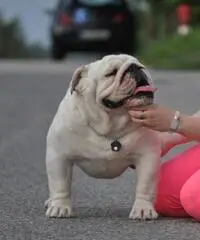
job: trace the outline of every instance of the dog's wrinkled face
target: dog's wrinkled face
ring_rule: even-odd
[[[154,93],[155,89],[149,74],[143,65],[135,58],[129,55],[120,54],[118,55],[110,55],[106,56],[100,60],[94,62],[77,70],[74,75],[72,81],[71,91],[76,90],[82,95],[89,94],[94,97],[94,101],[100,104],[106,108],[113,109],[122,107],[126,106],[127,102],[131,100],[132,106],[135,100],[135,105],[147,105],[152,103],[154,99]]]

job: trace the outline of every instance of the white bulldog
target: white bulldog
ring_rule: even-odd
[[[129,166],[135,166],[137,177],[135,200],[129,215],[130,219],[156,219],[158,215],[153,206],[153,199],[157,183],[160,163],[161,144],[157,134],[153,131],[139,126],[133,123],[130,118],[127,109],[126,102],[131,99],[142,105],[152,103],[154,98],[154,89],[150,75],[146,68],[135,58],[131,56],[123,54],[106,56],[101,59],[79,68],[75,72],[67,92],[61,103],[49,129],[47,137],[46,164],[49,188],[50,193],[45,205],[47,207],[46,216],[51,217],[70,217],[72,214],[71,195],[72,173],[73,167],[75,164],[91,177],[109,179],[120,176]]]

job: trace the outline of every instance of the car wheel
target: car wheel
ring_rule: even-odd
[[[57,61],[61,60],[65,57],[66,53],[64,49],[61,47],[57,45],[53,45],[52,48],[51,52],[52,56],[52,59]]]

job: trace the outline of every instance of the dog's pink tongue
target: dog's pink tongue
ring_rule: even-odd
[[[153,93],[158,89],[151,86],[147,85],[148,86],[142,86],[135,89],[134,92],[133,97],[129,99],[127,99],[126,104],[129,107],[133,106],[136,107],[142,105],[142,100],[139,98],[137,98],[136,94],[140,92],[153,92]]]
[[[151,86],[147,85],[148,86],[143,86],[136,88],[134,94],[136,94],[140,92],[152,92],[153,93],[158,89]]]

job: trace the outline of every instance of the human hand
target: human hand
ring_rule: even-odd
[[[164,132],[170,131],[170,128],[171,122],[175,114],[175,110],[168,108],[164,106],[156,105],[158,104],[153,104],[153,105],[142,107],[136,107],[132,108],[130,107],[129,113],[133,122],[137,123],[141,125],[157,131]]]

